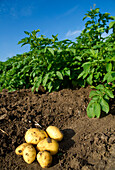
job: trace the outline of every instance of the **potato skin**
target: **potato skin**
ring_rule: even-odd
[[[26,146],[30,144],[27,143],[22,143],[22,144],[18,146],[15,150],[15,153],[18,155],[23,155],[23,152]]]
[[[46,138],[42,140],[38,143],[36,148],[37,148],[38,151],[44,151],[45,150],[50,152],[52,156],[53,155],[54,155],[58,152],[59,146],[59,145],[57,141],[48,137],[49,138]]]
[[[32,146],[34,145],[28,144],[30,145],[26,146],[23,152],[23,158],[26,163],[30,164],[35,160],[36,156],[36,151],[34,147]]]
[[[50,126],[49,127],[48,126],[46,130],[47,134],[51,137],[50,138],[57,140],[55,141],[61,141],[63,139],[63,135],[62,132],[59,130],[60,129],[55,126]]]
[[[50,153],[47,151],[42,151],[38,153],[37,156],[37,160],[42,168],[47,168],[51,165],[52,161],[52,157]]]
[[[28,143],[33,144],[37,144],[43,139],[47,137],[48,137],[46,132],[40,129],[36,128],[32,128],[28,130],[25,134],[25,141]]]

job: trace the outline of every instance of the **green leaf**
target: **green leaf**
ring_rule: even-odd
[[[87,72],[85,72],[83,76],[83,79],[85,79],[89,73]]]
[[[112,19],[115,20],[115,16],[111,16]]]
[[[95,116],[94,112],[93,111],[93,105],[94,101],[93,104],[91,100],[87,107],[86,112],[87,110],[87,114],[89,118],[94,118]]]
[[[109,105],[102,97],[100,100],[100,104],[103,111],[107,113],[109,112]]]
[[[48,73],[44,76],[43,81],[43,86],[45,87],[49,77],[49,73]]]
[[[33,74],[33,77],[35,77],[36,73],[35,75],[35,71]]]
[[[48,89],[50,93],[53,87],[52,84],[51,80],[48,84]]]
[[[70,76],[70,70],[65,70],[65,74],[66,76]]]
[[[54,56],[54,50],[51,48],[47,48],[53,56]]]
[[[83,76],[85,72],[83,71],[79,74],[78,79],[82,77]]]
[[[93,106],[93,110],[96,117],[99,118],[101,113],[101,107],[99,103],[94,103]]]
[[[89,62],[87,62],[82,65],[82,66],[85,72],[88,73],[90,71],[91,63]]]
[[[88,84],[91,85],[92,85],[93,81],[92,82],[93,77],[93,73],[92,75],[91,73],[87,79]]]
[[[56,52],[60,53],[63,52],[63,51],[64,50],[60,49]]]
[[[70,49],[74,54],[75,56],[76,53],[76,49]]]
[[[110,29],[115,25],[115,21],[113,21],[109,23],[109,29]]]
[[[97,85],[95,89],[100,90],[105,90],[104,86],[101,84],[98,85],[98,87]]]
[[[107,94],[106,93],[103,97],[106,102],[108,103],[109,102],[109,98]]]
[[[82,20],[84,20],[88,17],[86,16],[82,18],[84,19]]]
[[[81,56],[75,56],[73,59],[75,60],[82,61]]]
[[[92,96],[97,96],[97,94],[98,96],[97,91],[94,91],[92,90],[89,95],[90,98],[94,97]]]
[[[99,8],[96,8],[95,11],[97,13],[99,13]]]
[[[31,90],[32,90],[33,93],[35,88],[34,86],[33,86]]]
[[[62,76],[61,72],[57,71],[56,70],[56,74],[60,80],[63,80],[63,76]]]
[[[105,75],[103,79],[103,83],[106,79],[108,84],[110,82],[111,82],[115,80],[115,76],[114,72],[109,72],[106,74]]]
[[[89,118],[92,118],[93,117],[94,119],[95,115],[98,119],[100,117],[101,109],[100,104],[96,102],[92,102],[91,104],[90,102],[87,108],[87,114]]]
[[[98,103],[100,96],[94,96],[91,98],[93,99],[91,100],[96,102],[97,101]]]
[[[104,94],[104,92],[101,88],[101,91],[97,90],[96,91],[98,95],[103,96]]]
[[[52,61],[48,66],[48,68],[47,66],[48,72],[52,66]]]
[[[31,35],[29,32],[25,31],[24,32],[25,34],[30,35]]]
[[[26,37],[22,39],[17,43],[19,44],[24,43],[21,45],[24,45],[28,43],[28,37]]]
[[[106,73],[103,79],[103,82],[109,78],[110,73]]]
[[[42,75],[40,75],[35,83],[35,87],[38,88],[39,88],[40,85],[42,81]]]
[[[111,72],[112,68],[112,66],[111,62],[109,63],[107,63],[106,66],[106,70],[107,72]]]
[[[111,90],[107,89],[105,89],[106,94],[111,98],[114,98],[114,96]]]

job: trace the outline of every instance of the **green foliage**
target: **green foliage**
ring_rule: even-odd
[[[87,108],[87,113],[89,117],[95,117],[99,118],[101,114],[101,110],[107,113],[109,112],[109,99],[114,97],[113,93],[115,88],[115,22],[115,18],[108,13],[101,14],[99,8],[95,8],[97,9],[92,9],[85,14],[84,21],[86,19],[85,28],[80,35],[76,38],[76,42],[66,39],[62,41],[58,41],[58,35],[52,35],[52,38],[48,38],[43,35],[39,36],[40,29],[30,32],[24,31],[26,37],[22,39],[17,43],[22,46],[26,45],[30,45],[30,51],[10,58],[5,62],[0,62],[0,90],[4,89],[8,89],[10,91],[16,90],[22,88],[32,88],[32,91],[38,91],[40,85],[44,86],[45,90],[50,92],[58,90],[64,88],[81,87],[85,87],[88,85],[96,89],[90,93],[91,100]],[[112,33],[104,38],[104,33],[108,34],[110,29]]]
[[[107,113],[109,112],[109,103],[108,105],[109,98],[114,98],[114,96],[111,90],[110,90],[106,87],[105,87],[101,84],[100,84],[94,88],[96,89],[95,91],[91,91],[89,97],[93,99],[89,102],[89,104],[87,108],[87,113],[88,117],[90,117],[91,118],[96,116],[98,118],[100,117],[101,111],[101,110]]]

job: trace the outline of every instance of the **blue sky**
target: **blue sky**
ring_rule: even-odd
[[[25,37],[24,31],[28,31],[30,32],[34,30],[39,29],[41,34],[46,35],[46,37],[50,38],[52,34],[54,35],[58,34],[58,39],[60,40],[65,39],[67,38],[71,40],[75,40],[75,36],[76,38],[84,28],[85,21],[82,21],[82,17],[83,18],[85,13],[90,10],[91,7],[93,7],[93,4],[96,4],[96,8],[100,8],[101,13],[108,12],[113,16],[115,16],[115,0],[0,0],[0,61],[6,61],[7,58],[13,56],[17,54],[21,54],[29,50],[28,46],[21,47],[21,45],[17,45],[20,40]]]

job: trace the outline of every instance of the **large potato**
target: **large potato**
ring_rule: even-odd
[[[57,141],[48,137],[49,138],[46,138],[40,141],[37,145],[37,150],[42,151],[46,150],[50,152],[52,154],[50,155],[54,155],[58,152],[59,146],[59,145]]]
[[[30,145],[26,146],[23,152],[23,158],[26,163],[30,164],[35,160],[36,156],[36,151],[34,147],[32,146],[34,145],[28,144]]]
[[[45,131],[42,130],[37,128],[32,128],[28,130],[25,135],[25,141],[28,143],[33,144],[37,144],[43,139],[47,137],[48,137],[48,136]]]
[[[52,157],[50,153],[46,151],[42,151],[38,153],[37,156],[37,160],[41,166],[42,168],[46,168],[50,166],[52,162]]]
[[[59,130],[60,129],[54,126],[50,126],[48,127],[47,127],[46,131],[49,136],[57,141],[61,141],[63,139],[63,135],[61,131]]]
[[[19,155],[23,155],[23,152],[26,146],[30,144],[27,143],[23,143],[17,147],[15,151],[16,154]]]

